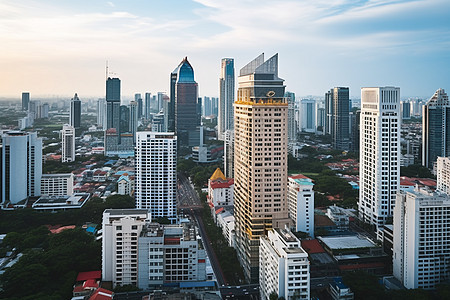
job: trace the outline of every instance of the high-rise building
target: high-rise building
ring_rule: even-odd
[[[398,192],[394,213],[393,223],[394,227],[393,242],[393,274],[407,289],[435,289],[438,284],[448,281],[449,272],[448,267],[450,263],[450,228],[448,225],[450,221],[450,199],[448,195],[428,192],[417,188],[413,192]]]
[[[224,152],[224,166],[225,176],[229,178],[234,178],[234,130],[229,130],[225,131]]]
[[[401,105],[402,119],[410,119],[411,117],[411,103],[408,101],[401,101]]]
[[[76,92],[74,96],[71,100],[70,106],[69,125],[73,127],[74,128],[80,128],[81,122],[81,102]]]
[[[75,128],[68,124],[64,124],[62,129],[61,131],[62,157],[61,155],[62,162],[71,162],[75,161]]]
[[[107,129],[111,128],[115,128],[117,133],[121,133],[120,124],[120,112],[121,90],[121,83],[119,78],[112,78],[108,77],[106,84],[106,92],[107,114]]]
[[[202,115],[205,116],[210,116],[212,114],[211,105],[212,105],[210,97],[208,97],[204,96],[202,100]]]
[[[23,92],[22,95],[22,111],[28,111],[29,104],[30,100],[30,93],[28,92]]]
[[[288,142],[291,143],[295,143],[297,140],[297,129],[295,119],[295,93],[291,92],[286,92],[285,95],[286,98],[288,103]]]
[[[360,218],[366,222],[376,226],[378,234],[388,218],[392,217],[396,194],[399,190],[400,172],[400,132],[401,126],[400,103],[400,88],[396,87],[376,87],[374,88],[361,88],[361,95],[360,144],[360,180],[359,201],[358,206]]]
[[[352,131],[351,138],[351,145],[350,150],[353,152],[359,152],[360,148],[360,126],[361,110],[355,110],[351,115],[351,129],[352,127],[351,133]]]
[[[310,299],[310,278],[308,254],[301,246],[300,242],[290,230],[282,229],[276,229],[272,231],[269,231],[267,236],[261,236],[260,249],[260,261],[259,265],[260,269],[260,291],[262,300],[269,300],[274,292],[279,298],[288,299]]]
[[[199,145],[199,133],[198,126],[200,126],[200,113],[198,110],[197,102],[198,98],[198,85],[194,79],[194,71],[186,56],[179,65],[171,74],[171,102],[174,98],[174,103],[170,103],[174,110],[174,129],[177,136],[179,146],[184,147],[195,146]],[[169,115],[169,132],[171,127],[170,114]]]
[[[444,193],[450,196],[450,157],[439,157],[438,156],[436,165],[437,181],[437,191]]]
[[[325,93],[325,133],[332,135],[332,148],[340,150],[349,150],[350,140],[350,122],[349,118],[350,112],[351,102],[349,98],[349,87],[336,87]]]
[[[143,101],[140,93],[136,93],[135,96],[135,100],[137,103],[137,113],[138,119],[142,118],[143,116],[144,111],[143,108]]]
[[[226,130],[232,130],[234,125],[233,110],[233,106],[235,94],[235,80],[234,63],[234,59],[230,58],[223,58],[221,61],[221,73],[219,79],[219,90],[218,125],[218,140],[224,140],[224,135]]]
[[[288,216],[287,197],[287,111],[288,105],[284,96],[285,88],[283,84],[284,80],[278,77],[278,53],[265,62],[263,53],[240,70],[239,85],[236,101],[234,105],[235,111],[235,135],[234,158],[236,238],[237,254],[248,282],[257,282],[259,278],[259,238],[273,228],[278,228],[290,223]]]
[[[131,101],[129,105],[129,130],[130,132],[133,136],[133,140],[135,140],[138,126],[138,117],[139,103],[135,101]]]
[[[136,201],[136,208],[143,209],[147,209],[152,219],[166,217],[173,222],[176,218],[176,210],[177,176],[176,169],[177,137],[172,133],[137,131],[135,159],[136,181],[135,197]]]
[[[107,115],[106,110],[107,112],[106,100],[103,98],[99,98],[97,102],[97,125],[102,127],[103,130],[106,130],[107,126]]]
[[[130,132],[130,109],[129,107],[125,105],[121,105],[120,108],[120,114],[119,118],[120,130],[119,134],[126,133]]]
[[[314,185],[313,181],[309,178],[301,174],[289,176],[288,189],[288,194],[289,216],[294,222],[295,230],[307,233],[310,237],[314,237],[314,193],[313,189]]]
[[[147,92],[146,94],[145,92],[145,119],[149,120],[150,119],[151,111],[151,93]]]
[[[436,161],[438,156],[446,157],[450,155],[450,104],[448,96],[443,89],[438,89],[423,107],[422,122],[422,165],[433,169],[433,165]]]
[[[302,99],[300,103],[301,103],[300,116],[300,130],[303,131],[313,133],[316,131],[316,101],[313,99]]]
[[[2,204],[16,204],[30,196],[40,196],[41,188],[42,164],[42,139],[37,137],[37,133],[33,132],[23,132],[11,131],[2,134],[1,138],[0,153],[0,178],[1,182],[0,189]]]

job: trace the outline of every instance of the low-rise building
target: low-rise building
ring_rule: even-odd
[[[329,288],[331,296],[333,300],[353,300],[354,298],[354,294],[349,287],[345,285],[340,277],[336,277],[329,285]]]
[[[228,211],[224,211],[223,213],[219,213],[217,216],[217,223],[220,228],[221,226],[222,232],[223,234],[227,241],[228,241],[228,245],[231,247],[235,247],[235,219],[232,213]]]
[[[121,175],[117,181],[118,189],[118,194],[123,195],[132,195],[134,191],[134,180],[127,175]]]
[[[74,177],[72,173],[68,173],[64,174],[43,174],[41,178],[41,196],[57,196],[72,195],[74,191],[73,190],[73,185]]]
[[[437,191],[450,195],[450,157],[439,157],[438,156],[436,165],[437,181]]]
[[[339,229],[348,229],[349,225],[349,216],[345,213],[345,209],[335,205],[327,208],[327,212],[326,214],[336,225]]]
[[[90,198],[90,193],[76,193],[72,195],[56,196],[42,196],[37,200],[33,203],[32,208],[38,210],[53,210],[51,211],[57,210],[76,209],[80,208],[86,204]]]
[[[314,192],[313,190],[314,184],[311,179],[299,173],[298,175],[290,176],[288,183],[288,204],[289,216],[293,221],[295,225],[295,231],[299,231],[306,232],[309,236],[314,237]]]
[[[260,285],[261,299],[265,300],[269,299],[271,294],[274,293],[279,297],[283,297],[288,300],[295,299],[310,299],[310,280],[308,255],[302,248],[298,239],[287,229],[280,229],[276,228],[268,232],[268,235],[260,237],[259,256],[259,281]]]
[[[221,207],[226,206],[234,206],[234,179],[230,178],[226,178],[225,176],[218,167],[208,181],[208,200],[213,206],[215,211],[216,210]]]

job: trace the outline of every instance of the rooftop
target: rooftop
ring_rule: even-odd
[[[319,237],[320,240],[329,248],[333,250],[342,249],[366,248],[378,247],[378,246],[368,239],[364,237],[350,235],[352,236],[343,236],[323,237]]]

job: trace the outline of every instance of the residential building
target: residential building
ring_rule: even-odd
[[[121,105],[119,109],[120,113],[119,120],[119,124],[120,130],[119,134],[125,133],[129,133],[131,131],[130,126],[130,107],[126,105]],[[121,142],[120,138],[119,141]]]
[[[62,154],[61,158],[63,163],[66,162],[71,162],[75,161],[75,128],[68,124],[64,124],[61,133]]]
[[[229,246],[231,247],[235,247],[235,219],[233,215],[230,211],[224,211],[222,212],[217,214],[216,218],[216,222],[219,227],[222,228],[222,233],[227,241]]]
[[[41,190],[42,162],[42,139],[37,137],[37,132],[31,132],[9,131],[1,135],[0,158],[0,178],[1,182],[0,189],[1,197],[3,205],[13,204],[17,204],[31,196],[40,196]]]
[[[149,120],[151,115],[151,93],[147,92],[145,94],[145,119]]]
[[[300,131],[308,132],[313,134],[316,130],[316,101],[313,99],[303,99],[299,102],[301,103],[300,116]]]
[[[336,87],[325,93],[325,112],[326,116],[325,123],[326,128],[325,129],[326,133],[332,135],[332,145],[334,149],[343,150],[349,150],[350,136],[350,127],[349,112],[351,105],[349,97],[349,87]]]
[[[289,216],[293,221],[295,231],[299,231],[307,233],[310,237],[314,237],[314,193],[313,189],[314,185],[313,181],[309,178],[301,174],[289,176],[288,183],[288,198]]]
[[[134,101],[131,101],[129,105],[129,130],[130,132],[133,136],[133,140],[137,139],[136,138],[136,134],[138,126],[139,107],[138,102]]]
[[[402,118],[403,120],[410,119],[411,117],[411,103],[408,101],[401,101],[401,106]]]
[[[177,137],[172,133],[137,131],[135,159],[136,179],[135,200],[136,198],[136,208],[143,209],[147,209],[152,219],[166,217],[172,221],[176,221],[177,189],[177,175],[176,171],[177,147]]]
[[[288,216],[287,195],[287,102],[284,96],[285,88],[283,84],[284,80],[278,77],[278,54],[265,61],[263,53],[240,70],[237,100],[234,105],[235,111],[235,134],[234,161],[235,165],[234,182],[236,242],[238,256],[248,282],[257,282],[259,278],[259,238],[273,228],[281,228],[291,223]]]
[[[134,191],[134,180],[127,175],[121,175],[117,181],[118,189],[118,194],[123,195],[132,195]]]
[[[41,196],[62,196],[69,195],[69,196],[73,194],[73,185],[74,177],[72,173],[68,173],[64,174],[42,174],[41,181]]]
[[[30,99],[30,93],[28,92],[22,92],[22,111],[28,111]]]
[[[448,96],[443,89],[438,89],[423,107],[422,128],[422,165],[432,169],[436,161],[438,156],[446,157],[450,156],[450,104]]]
[[[287,92],[286,91],[285,96],[287,98],[288,108],[288,142],[291,143],[295,143],[297,140],[297,128],[295,120],[295,93],[291,92]]]
[[[338,228],[344,230],[349,228],[349,216],[346,212],[345,209],[335,205],[331,206],[330,205],[327,209],[326,215],[329,219],[335,223]]]
[[[112,282],[113,287],[120,285],[127,285],[129,284],[137,286],[138,282],[138,238],[144,225],[148,217],[148,209],[107,209],[103,212],[102,229],[102,281],[107,281]]]
[[[400,103],[400,88],[396,87],[377,87],[373,88],[362,88],[361,93],[362,98],[361,101],[360,138],[360,178],[359,201],[358,206],[360,218],[366,222],[375,225],[378,233],[378,238],[381,239],[380,231],[388,218],[392,217],[396,194],[399,190],[400,178],[400,130],[401,126]]]
[[[81,124],[81,102],[76,92],[74,96],[71,100],[70,106],[69,125],[76,129],[76,128],[80,128]]]
[[[438,157],[437,160],[437,169],[436,167],[437,175],[437,191],[450,195],[450,157]]]
[[[234,130],[226,130],[224,136],[225,136],[224,145],[224,164],[225,176],[229,178],[234,178]]]
[[[225,136],[225,131],[229,130],[233,130],[234,126],[234,113],[233,106],[235,95],[235,81],[234,62],[234,58],[223,58],[221,61],[221,71],[219,79],[219,91],[218,124],[218,140],[224,140]]]
[[[103,98],[99,98],[97,102],[97,125],[102,127],[103,130],[106,130],[107,126],[107,107],[106,100]]]
[[[288,229],[276,229],[269,231],[267,236],[261,236],[260,249],[260,260],[259,265],[260,269],[259,273],[260,295],[262,300],[269,300],[271,294],[275,293],[279,298],[283,298],[288,300],[301,299],[310,299],[310,280],[308,255],[301,246],[300,242]]]
[[[448,195],[428,192],[428,191],[417,188],[412,192],[401,192],[397,194],[397,199],[394,211],[393,269],[394,277],[398,279],[407,289],[435,289],[439,283],[448,282],[449,274],[448,268],[450,263],[450,228],[448,224],[450,221],[450,199]]]
[[[115,128],[117,133],[121,133],[120,126],[120,113],[121,91],[121,82],[119,78],[112,78],[108,77],[106,84],[106,94],[107,116],[107,124],[106,129]]]
[[[160,286],[165,283],[170,283],[190,281],[202,281],[206,280],[206,254],[200,237],[195,227],[190,223],[186,223],[179,225],[161,225],[157,223],[149,223],[143,227],[138,239],[138,287],[144,290],[153,289]]]

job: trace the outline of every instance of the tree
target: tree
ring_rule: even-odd
[[[278,300],[278,294],[274,292],[272,292],[269,296],[269,300]]]

